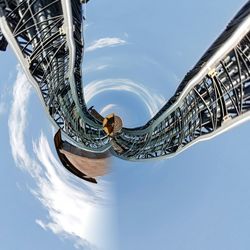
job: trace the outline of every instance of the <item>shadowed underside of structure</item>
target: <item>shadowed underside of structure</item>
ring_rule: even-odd
[[[67,169],[72,173],[80,178],[93,183],[97,183],[95,178],[107,174],[110,160],[110,156],[108,152],[102,153],[94,153],[83,150],[73,145],[66,141],[63,141],[61,137],[61,132],[62,131],[58,130],[54,137],[54,141],[56,150],[59,158],[66,169]]]
[[[89,1],[69,0],[35,0],[31,1],[25,0],[0,0],[0,49],[4,51],[8,43],[13,49],[29,80],[35,88],[51,121],[64,137],[65,141],[60,140],[59,131],[55,137],[55,142],[58,154],[65,167],[79,177],[95,182],[95,176],[104,174],[106,167],[103,161],[109,152],[116,156],[126,160],[142,160],[158,158],[165,158],[173,156],[199,141],[211,138],[245,120],[250,119],[250,1],[248,1],[229,24],[224,31],[193,68],[185,77],[177,89],[174,95],[152,119],[143,126],[131,129],[121,127],[123,122],[114,115],[104,118],[92,108],[88,109],[83,98],[81,64],[83,53],[84,43],[82,33],[82,4]],[[96,162],[92,165],[92,159],[96,157]],[[106,156],[100,159],[98,155]]]

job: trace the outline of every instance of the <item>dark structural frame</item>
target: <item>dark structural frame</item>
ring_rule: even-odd
[[[143,126],[135,128],[115,128],[114,124],[110,123],[108,128],[117,133],[107,133],[103,126],[103,118],[94,108],[88,109],[84,100],[82,85],[82,72],[81,67],[84,45],[82,24],[84,20],[82,9],[82,5],[89,1],[71,0],[0,0],[0,50],[5,51],[8,44],[14,51],[27,77],[36,90],[52,123],[61,131],[63,137],[70,143],[84,151],[97,154],[109,151],[114,155],[126,160],[139,160],[171,157],[199,141],[209,139],[250,118],[250,1],[248,1],[228,25],[225,30],[206,52],[191,71],[186,75],[173,96],[152,119]],[[119,119],[119,125],[123,123]]]

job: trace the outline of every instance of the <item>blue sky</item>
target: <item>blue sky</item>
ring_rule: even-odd
[[[52,141],[53,130],[35,92],[27,82],[12,52],[8,49],[8,53],[0,53],[0,129],[1,133],[0,148],[1,163],[0,188],[1,205],[0,210],[0,248],[6,250],[27,249],[75,249],[132,250],[136,249],[179,250],[236,250],[248,250],[250,245],[250,188],[249,149],[248,136],[250,123],[246,123],[209,141],[196,144],[173,159],[140,163],[132,163],[113,158],[112,173],[101,180],[100,184],[96,186],[82,182],[65,171],[57,160]],[[134,0],[132,5],[125,1],[99,1],[91,0],[88,4],[86,11],[87,20],[85,34],[86,49],[83,66],[85,97],[89,105],[93,105],[104,114],[115,112],[122,117],[126,126],[130,127],[144,124],[174,92],[181,80],[225,27],[245,1],[239,0],[204,1],[199,0],[183,1],[158,1],[156,5],[150,1]]]

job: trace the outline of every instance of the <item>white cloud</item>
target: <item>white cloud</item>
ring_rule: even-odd
[[[30,85],[27,81],[23,73],[22,74],[19,68],[18,71],[16,82],[13,89],[13,101],[8,122],[9,129],[10,141],[12,152],[15,162],[18,162],[18,166],[23,168],[34,166],[34,163],[27,152],[24,141],[24,137],[25,129],[27,125],[26,117],[27,109],[27,105],[31,89]]]
[[[102,93],[106,91],[126,91],[131,93],[137,95],[146,106],[151,116],[155,115],[164,104],[165,102],[165,98],[161,95],[157,93],[153,93],[152,89],[147,89],[142,85],[129,79],[103,79],[105,80],[93,81],[89,83],[89,84],[85,86],[84,90],[85,100],[87,102],[95,96]]]
[[[90,44],[91,45],[87,47],[85,51],[88,52],[103,48],[108,47],[110,47],[122,45],[126,44],[126,41],[120,38],[114,37],[107,37],[105,38],[101,38],[97,40],[96,40]]]
[[[18,68],[18,73],[13,91],[13,101],[9,118],[9,131],[11,148],[14,159],[17,165],[28,172],[34,178],[37,185],[35,189],[31,190],[34,196],[38,198],[47,210],[48,214],[46,221],[40,218],[35,221],[45,230],[49,229],[60,236],[73,239],[75,247],[80,247],[86,249],[114,249],[109,247],[105,248],[105,245],[108,240],[103,239],[102,234],[108,238],[110,232],[103,228],[103,217],[112,211],[110,195],[110,187],[109,183],[101,181],[96,185],[85,183],[79,181],[63,168],[61,164],[55,157],[50,147],[46,137],[42,132],[39,138],[33,141],[33,152],[28,152],[25,139],[25,134],[27,126],[27,106],[30,94],[31,88],[23,73]]]
[[[110,66],[107,64],[91,63],[90,63],[84,67],[84,72],[83,70],[84,74],[85,74],[89,73],[103,70],[108,68]]]
[[[0,93],[0,116],[6,113],[7,111],[8,105],[7,107],[7,102],[6,100],[9,94],[9,88],[7,84],[5,86],[4,84],[1,88]]]
[[[70,175],[55,158],[51,150],[46,137],[42,133],[38,142],[34,142],[34,151],[46,174],[45,176],[41,176],[38,180],[39,190],[33,192],[39,199],[49,212],[49,220],[47,223],[37,220],[37,223],[45,229],[49,229],[58,234],[62,234],[66,233],[74,237],[79,244],[86,245],[87,239],[90,246],[90,242],[98,246],[98,240],[94,239],[99,236],[94,233],[97,224],[96,217],[102,214],[102,210],[107,210],[106,206],[109,198],[106,193],[108,183],[99,183],[98,185],[88,184],[83,184],[79,186],[74,185],[71,181]]]
[[[98,66],[97,66],[96,70],[102,70],[107,68],[109,66],[107,65],[100,65]]]
[[[118,105],[114,104],[109,104],[105,106],[101,109],[100,114],[103,115],[108,115],[108,112],[112,111],[112,109],[113,109]]]

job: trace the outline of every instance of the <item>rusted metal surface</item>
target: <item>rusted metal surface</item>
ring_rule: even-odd
[[[58,130],[54,137],[55,146],[58,156],[62,163],[64,167],[70,171],[70,172],[84,180],[97,184],[96,177],[104,175],[108,173],[108,168],[110,164],[109,152],[101,153],[94,153],[83,150],[73,145],[66,141],[63,141],[61,137],[61,132],[62,131]]]
[[[107,135],[112,137],[116,135],[121,131],[123,123],[122,122],[121,118],[112,113],[105,118],[104,117],[103,124],[103,129]]]

